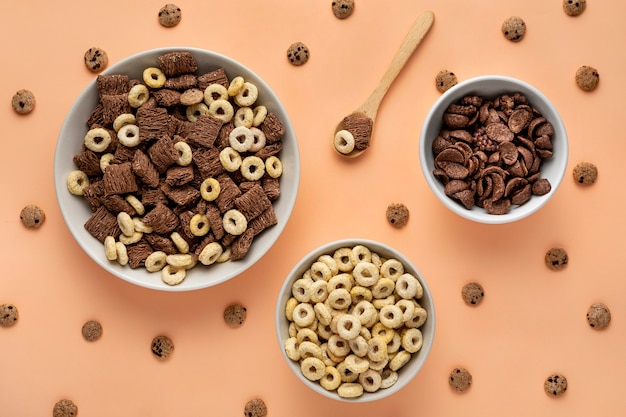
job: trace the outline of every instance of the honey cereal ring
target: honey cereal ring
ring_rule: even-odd
[[[330,268],[332,276],[333,275],[337,275],[339,271],[337,264],[331,255],[325,254],[324,255],[320,255],[317,260],[326,263],[329,268]]]
[[[332,274],[330,269],[326,263],[319,261],[317,261],[312,264],[310,268],[310,272],[311,278],[315,281],[321,280],[324,281],[330,281]]]
[[[254,138],[253,134],[249,128],[245,126],[236,126],[230,133],[228,137],[229,145],[235,150],[239,152],[244,152],[248,151],[254,142]]]
[[[404,267],[402,263],[398,260],[393,258],[391,258],[384,261],[380,267],[380,271],[381,277],[390,279],[395,282],[396,282],[399,277],[404,273]]]
[[[388,357],[379,361],[374,361],[370,360],[370,369],[374,370],[379,372],[386,368],[388,364],[390,359],[390,355],[388,355]]]
[[[421,349],[423,345],[423,337],[422,333],[419,329],[415,328],[408,328],[404,329],[401,335],[401,345],[404,350],[410,353],[415,353]]]
[[[161,270],[161,275],[162,281],[168,285],[172,286],[177,285],[184,281],[186,274],[186,269],[183,267],[177,267],[167,264]]]
[[[253,110],[249,107],[241,107],[235,112],[234,117],[234,123],[235,127],[243,126],[247,128],[251,128],[252,126],[254,115]]]
[[[265,173],[265,164],[261,158],[256,156],[246,156],[242,161],[240,169],[243,176],[246,180],[251,181],[256,181],[261,179]]]
[[[131,194],[129,194],[125,196],[125,198],[126,202],[133,208],[138,215],[143,215],[145,212],[145,207],[141,201],[135,196]],[[145,230],[140,230],[143,231]]]
[[[304,329],[299,329],[296,335],[297,342],[299,343],[306,342],[304,341],[312,342],[319,346],[320,345],[319,340],[318,333],[317,335],[316,331],[309,328],[302,328]]]
[[[319,280],[313,282],[311,286],[311,302],[316,303],[323,303],[327,299],[329,292],[328,287],[326,281]]]
[[[393,338],[394,330],[386,326],[380,322],[374,324],[371,330],[372,336],[374,338],[379,338],[386,344],[390,342]]]
[[[415,304],[411,300],[403,299],[399,299],[395,305],[399,308],[402,313],[402,321],[405,322],[409,320],[414,317],[415,309]]]
[[[183,238],[179,232],[175,231],[170,234],[170,238],[178,250],[182,254],[187,254],[189,251],[189,243]],[[184,266],[188,265],[187,261],[189,260],[185,256],[185,263],[180,265],[173,265],[176,266]]]
[[[375,362],[387,360],[388,359],[387,346],[387,341],[381,337],[373,337],[367,341],[368,345],[368,349],[367,356],[370,360]],[[393,336],[393,331],[391,331],[391,339]]]
[[[105,255],[108,260],[111,261],[115,261],[117,258],[117,251],[115,238],[112,236],[107,236],[104,240]]]
[[[356,355],[360,357],[364,357],[367,355],[368,347],[367,341],[361,334],[356,337],[348,341],[351,351]]]
[[[128,95],[128,101],[129,105],[133,108],[137,108],[141,106],[147,102],[150,97],[149,91],[147,87],[143,84],[137,84],[130,88]]]
[[[359,382],[362,386],[364,391],[371,393],[378,391],[382,385],[382,377],[380,373],[372,369],[368,369],[363,372],[359,374]]]
[[[374,285],[371,290],[373,297],[378,299],[385,298],[393,294],[395,287],[395,283],[391,279],[387,278],[380,278]]]
[[[324,376],[326,367],[322,360],[318,358],[312,357],[308,357],[301,360],[301,371],[304,377],[311,381],[318,381]]]
[[[86,148],[94,152],[103,152],[108,148],[111,143],[111,136],[107,130],[103,128],[93,128],[88,131],[84,137],[84,144]]]
[[[130,113],[123,113],[116,117],[113,122],[113,128],[117,133],[123,126],[131,124],[134,125],[136,122],[136,118],[134,114]]]
[[[400,327],[403,323],[403,313],[397,305],[393,304],[391,305],[386,305],[381,308],[379,312],[379,319],[381,324],[386,327],[391,329],[395,329]]]
[[[338,267],[339,271],[346,272],[350,272],[354,267],[350,259],[350,255],[353,248],[346,247],[342,247],[334,251],[333,255],[333,259],[334,259]]]
[[[317,344],[313,342],[309,341],[304,341],[298,344],[298,349],[301,359],[312,357],[322,360],[322,354],[321,347]]]
[[[295,281],[292,285],[292,294],[295,299],[300,302],[305,303],[309,302],[311,297],[311,289],[313,280],[302,278]]]
[[[355,316],[351,314],[344,314],[338,319],[337,324],[337,330],[340,337],[348,341],[355,338],[360,335],[361,324],[360,320]]]
[[[355,146],[355,140],[353,134],[347,130],[344,129],[337,131],[334,137],[334,146],[336,150],[342,154],[348,154],[354,150]]]
[[[338,357],[343,357],[347,356],[350,352],[350,347],[347,341],[339,336],[338,334],[333,334],[328,340],[328,352]]]
[[[207,201],[212,201],[216,200],[220,193],[221,189],[220,183],[214,178],[207,178],[201,183],[200,188],[200,193],[202,198]]]
[[[350,260],[355,267],[359,262],[371,262],[371,250],[364,245],[355,245],[351,250],[350,255]]]
[[[190,229],[191,233],[195,236],[205,236],[209,232],[210,228],[210,224],[208,219],[206,215],[198,213],[191,218],[190,223]]]
[[[191,254],[178,253],[172,254],[167,255],[166,260],[167,264],[175,268],[185,268],[193,263],[193,258]]]
[[[118,213],[117,218],[117,222],[119,227],[123,234],[127,236],[131,236],[135,231],[134,224],[131,217],[128,213],[122,211],[122,212]]]
[[[294,337],[294,339],[297,335],[297,327],[295,323],[294,322],[290,322],[288,328],[288,333],[289,337]]]
[[[278,178],[282,175],[283,169],[282,162],[277,156],[273,155],[266,159],[265,164],[265,170],[271,178]]]
[[[388,369],[384,369],[381,373],[381,387],[382,389],[389,388],[395,384],[398,380],[398,373],[387,368]]]
[[[366,287],[370,287],[376,283],[379,278],[379,270],[373,263],[364,261],[358,263],[354,266],[353,275],[357,284]]]
[[[300,359],[300,355],[297,346],[297,341],[295,337],[290,337],[285,341],[284,345],[284,349],[286,354],[288,358],[294,361],[299,361]]]
[[[401,335],[396,331],[394,331],[394,334],[392,339],[387,345],[387,349],[388,355],[395,353],[402,347],[401,342],[402,342]]]
[[[315,313],[312,305],[306,302],[302,302],[295,306],[293,313],[293,321],[297,326],[302,327],[306,327],[310,325],[314,322],[315,318]]]
[[[127,147],[135,147],[140,144],[139,127],[133,124],[128,124],[118,129],[117,136],[120,143],[121,144]]]
[[[397,295],[393,294],[385,298],[375,298],[371,301],[375,308],[379,310],[383,308],[384,306],[393,305],[395,304],[396,296]]]
[[[148,272],[157,272],[163,269],[167,264],[166,260],[167,256],[165,252],[161,251],[154,251],[146,258],[144,266]]]
[[[120,242],[127,246],[138,242],[142,239],[143,235],[143,233],[138,231],[134,231],[132,235],[128,236],[124,234],[121,234],[118,239],[119,241]]]
[[[324,375],[319,381],[321,386],[328,391],[333,391],[337,389],[341,383],[341,377],[338,370],[333,366],[326,366]]]
[[[223,250],[222,254],[217,258],[216,263],[221,263],[229,261],[231,258],[231,252],[232,250],[230,246],[226,246],[228,247],[224,247]]]
[[[115,243],[117,255],[117,261],[120,265],[124,266],[128,264],[129,260],[126,245],[122,244],[124,243],[118,241],[118,242]]]
[[[87,175],[87,174],[79,170],[75,170],[70,172],[67,178],[67,184],[68,190],[71,194],[76,195],[83,195],[83,190],[91,184]]]
[[[141,218],[137,217],[133,217],[133,221],[136,232],[137,231],[144,233],[151,233],[153,232],[153,228],[147,225]]]
[[[242,159],[239,153],[233,148],[228,146],[223,149],[219,154],[220,161],[225,170],[229,172],[234,172],[240,169],[242,163]]]
[[[393,371],[397,371],[401,368],[408,363],[411,357],[411,353],[410,353],[406,351],[399,351],[389,362],[389,369]]]
[[[252,125],[253,127],[257,127],[261,125],[265,120],[266,117],[268,113],[266,106],[262,105],[257,105],[253,110],[253,120]]]
[[[101,156],[100,159],[99,163],[101,171],[104,173],[108,167],[112,162],[115,156],[111,153],[106,153]]]
[[[175,163],[180,166],[189,166],[192,162],[192,156],[193,156],[191,147],[187,143],[182,141],[179,141],[174,144],[174,148],[178,151],[178,158]]]
[[[404,323],[406,327],[413,328],[418,328],[422,326],[425,322],[427,318],[427,312],[424,308],[420,307],[416,307],[412,318]]]
[[[332,330],[330,329],[330,325],[325,325],[318,321],[318,324],[316,330],[318,337],[327,340],[332,336]],[[329,359],[327,354],[323,349],[323,353],[325,357]],[[328,365],[326,361],[324,362]],[[317,318],[317,313],[316,316]]]
[[[363,395],[364,390],[362,385],[358,383],[354,382],[351,383],[347,382],[343,382],[337,389],[337,394],[342,398],[357,398]]]
[[[357,285],[353,286],[350,292],[353,304],[357,304],[362,301],[366,301],[371,302],[373,297],[371,290],[361,286]]]
[[[344,360],[346,367],[351,371],[355,373],[360,374],[368,370],[369,368],[369,361],[358,356],[354,354],[349,354]]]
[[[210,108],[206,104],[202,103],[198,103],[193,105],[187,106],[185,111],[185,115],[188,121],[192,122],[196,122],[200,116],[207,115],[211,115]]]
[[[288,321],[293,322],[293,312],[296,306],[298,305],[299,301],[294,297],[290,297],[287,301],[285,307],[285,317],[286,317]]]
[[[329,292],[330,292],[336,289],[341,288],[351,291],[353,284],[353,279],[351,275],[347,273],[343,273],[332,276],[328,281],[327,286]]]
[[[420,298],[423,296],[423,289],[420,283],[416,277],[409,273],[405,273],[400,276],[396,282],[396,294],[405,299]]]
[[[351,303],[351,297],[349,291],[345,289],[341,288],[337,288],[329,293],[327,300],[330,306],[336,310],[340,310],[348,307]]]
[[[265,147],[267,139],[265,134],[262,130],[258,128],[253,126],[254,127],[250,127],[253,137],[253,142],[249,149],[250,152],[257,152],[261,150]]]
[[[228,95],[227,88],[221,84],[217,83],[214,83],[207,86],[204,91],[204,101],[206,105],[210,107],[210,104],[217,100],[222,100],[227,101],[229,97]]]
[[[314,310],[316,317],[320,324],[325,326],[331,324],[332,316],[330,310],[327,305],[322,302],[317,302],[319,303],[314,304]]]
[[[378,319],[378,312],[374,306],[369,301],[363,300],[354,306],[352,313],[355,317],[357,317],[362,325],[365,326],[373,321]]]
[[[243,77],[241,76],[236,76],[230,81],[229,86],[227,89],[227,92],[230,97],[235,97],[244,86],[245,81]]]
[[[157,89],[163,87],[166,81],[166,77],[162,70],[158,68],[154,67],[149,67],[144,70],[142,74],[142,78],[146,86],[152,88]]]
[[[216,262],[220,256],[223,252],[222,246],[217,242],[211,242],[204,247],[200,253],[197,259],[204,265],[210,265]]]
[[[241,107],[250,107],[255,103],[258,98],[258,89],[255,85],[250,82],[244,82],[243,86],[234,97],[235,103]]]
[[[225,231],[231,235],[238,236],[242,234],[246,231],[247,227],[247,220],[241,212],[236,209],[229,209],[223,216],[223,226]]]

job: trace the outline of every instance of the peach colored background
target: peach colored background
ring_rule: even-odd
[[[566,17],[559,0],[392,0],[358,0],[354,14],[347,21],[334,18],[330,0],[177,1],[183,12],[182,23],[168,30],[157,23],[157,11],[166,2],[115,0],[103,2],[34,0],[4,4],[0,51],[2,143],[0,182],[2,190],[0,303],[16,303],[22,316],[16,326],[0,329],[0,416],[51,415],[52,405],[61,398],[72,398],[83,416],[187,417],[204,415],[241,416],[246,401],[259,396],[267,403],[270,416],[428,416],[617,415],[626,408],[624,386],[626,333],[624,225],[623,158],[626,148],[621,127],[626,61],[620,47],[626,36],[625,5],[617,1],[590,1],[583,16]],[[56,136],[75,97],[94,77],[82,63],[83,52],[95,45],[107,50],[111,63],[147,48],[180,45],[201,47],[231,56],[254,69],[280,95],[295,125],[302,157],[300,190],[293,215],[278,243],[255,267],[227,283],[191,293],[162,293],[135,287],[103,272],[81,251],[65,226],[56,202],[52,176]],[[407,254],[419,268],[435,294],[438,319],[436,340],[428,362],[413,382],[396,395],[373,404],[345,404],[322,398],[302,385],[285,365],[274,332],[274,308],[281,282],[299,258],[318,245],[347,236],[382,240]],[[418,164],[418,138],[422,120],[439,93],[434,89],[434,75],[445,67],[462,79],[492,73],[519,77],[541,89],[559,107],[570,137],[569,173],[552,201],[543,210],[515,224],[491,226],[470,223],[446,210],[429,191]],[[335,155],[329,142],[336,122],[363,101],[376,84],[415,17],[426,8],[436,12],[435,25],[388,93],[378,116],[371,148],[358,160],[347,161]],[[605,331],[593,331],[584,320],[588,305],[601,300],[611,308],[614,320]],[[574,73],[581,64],[595,66],[602,76],[599,89],[585,94],[574,84]],[[597,164],[601,175],[593,187],[581,188],[571,178],[571,168],[580,160]],[[521,43],[510,43],[499,32],[502,21],[513,14],[525,19],[529,31]],[[32,89],[38,99],[35,111],[24,118],[11,111],[11,96],[20,88]],[[391,202],[405,202],[412,214],[407,228],[394,229],[385,222],[385,208]],[[221,319],[224,308],[236,300],[246,305],[250,315],[242,328],[230,330]],[[39,230],[28,230],[19,222],[20,209],[32,202],[47,212],[47,221]],[[174,355],[163,363],[150,354],[150,340],[159,333],[169,334],[177,346]],[[471,389],[461,394],[453,392],[446,381],[450,370],[463,365],[475,376]],[[554,273],[543,264],[544,252],[552,246],[564,246],[571,256],[567,269]],[[471,309],[460,299],[461,286],[472,279],[483,284],[487,295],[482,305]],[[570,384],[566,395],[555,399],[543,394],[543,380],[552,372],[564,373]],[[312,59],[303,67],[292,67],[286,60],[286,48],[296,40],[308,44]],[[96,343],[86,343],[79,330],[87,319],[101,320],[105,334]]]

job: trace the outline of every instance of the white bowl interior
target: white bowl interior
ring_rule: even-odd
[[[86,121],[98,102],[98,95],[94,80],[86,87],[73,104],[61,128],[55,152],[54,167],[54,176],[56,193],[61,212],[70,231],[83,250],[99,265],[112,274],[131,283],[148,288],[167,291],[188,291],[216,285],[240,274],[251,266],[265,254],[277,240],[286,225],[295,204],[299,184],[300,166],[298,145],[292,124],[286,111],[276,94],[260,77],[247,67],[227,57],[214,52],[201,49],[185,47],[169,47],[145,51],[127,58],[107,68],[102,74],[125,74],[132,78],[140,79],[144,68],[155,66],[157,57],[168,52],[179,51],[187,51],[193,54],[198,64],[198,74],[223,67],[230,80],[237,75],[257,85],[259,92],[259,101],[278,116],[285,128],[283,139],[283,148],[280,155],[284,173],[280,179],[281,195],[274,205],[278,223],[256,237],[247,255],[241,260],[215,264],[207,267],[199,266],[190,271],[182,284],[170,286],[161,281],[160,273],[149,273],[143,268],[132,269],[107,260],[104,251],[103,245],[86,231],[84,224],[92,213],[88,203],[81,197],[72,195],[67,191],[66,179],[69,173],[76,168],[72,159],[74,155],[80,152],[84,137],[87,131]]]
[[[387,397],[405,387],[421,369],[427,359],[433,343],[435,331],[435,311],[433,298],[426,281],[410,259],[398,251],[387,245],[379,242],[365,239],[344,239],[325,244],[313,250],[301,259],[290,272],[283,284],[278,297],[275,315],[275,323],[279,347],[289,367],[302,382],[316,392],[326,397],[337,400],[349,402],[369,402]],[[428,319],[420,329],[423,335],[423,347],[411,359],[405,366],[398,371],[399,378],[396,384],[389,388],[379,390],[373,393],[364,393],[361,397],[353,399],[346,399],[338,396],[336,391],[327,391],[317,382],[312,382],[304,377],[300,369],[299,363],[292,360],[285,354],[284,343],[289,337],[288,327],[289,323],[285,316],[285,308],[287,301],[291,296],[291,289],[294,281],[301,278],[303,274],[320,255],[331,254],[336,250],[343,247],[352,247],[359,244],[365,245],[373,252],[377,252],[381,257],[398,259],[404,266],[406,271],[417,277],[424,290],[424,294],[419,303],[428,311]]]
[[[568,158],[568,143],[566,130],[559,114],[554,105],[549,101],[547,97],[536,88],[526,82],[506,76],[489,75],[472,78],[459,83],[442,94],[434,104],[427,115],[422,128],[420,138],[420,161],[423,173],[429,186],[442,203],[451,210],[461,216],[474,221],[491,224],[498,224],[512,222],[526,217],[535,212],[548,201],[558,188],[565,174]],[[549,179],[551,186],[551,191],[543,196],[533,196],[530,201],[521,206],[513,206],[507,215],[490,215],[482,208],[475,206],[470,211],[444,193],[444,185],[435,178],[432,173],[434,169],[434,158],[431,146],[433,141],[438,135],[442,127],[442,116],[449,105],[455,103],[464,96],[473,94],[488,98],[493,98],[500,94],[518,92],[525,94],[532,107],[536,108],[553,126],[555,131],[553,138],[553,157],[543,162],[541,170],[543,178]]]

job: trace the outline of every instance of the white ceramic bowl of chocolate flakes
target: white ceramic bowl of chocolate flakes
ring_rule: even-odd
[[[56,195],[65,222],[81,249],[100,266],[112,274],[131,283],[156,290],[173,291],[195,290],[215,285],[235,277],[254,265],[276,242],[287,223],[295,203],[299,180],[299,153],[295,133],[286,110],[273,90],[252,70],[230,58],[210,51],[184,46],[144,51],[122,60],[103,71],[81,93],[69,111],[58,136],[54,165]],[[68,252],[68,259],[77,256]]]
[[[424,278],[410,259],[395,248],[377,241],[354,238],[334,241],[322,245],[304,256],[287,275],[278,296],[275,314],[277,341],[287,364],[299,380],[312,390],[328,398],[348,402],[370,402],[390,396],[407,386],[419,373],[428,358],[434,340],[435,328],[435,309],[432,295]]]
[[[512,222],[527,217],[541,208],[556,192],[565,174],[568,157],[568,140],[566,130],[558,111],[549,99],[535,87],[521,80],[505,76],[488,75],[468,79],[447,90],[434,104],[428,113],[421,131],[419,151],[422,170],[429,187],[446,207],[464,218],[481,223],[495,224]]]

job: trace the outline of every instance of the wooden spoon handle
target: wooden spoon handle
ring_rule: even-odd
[[[431,27],[434,21],[434,15],[432,11],[425,11],[417,17],[396,53],[386,71],[377,86],[368,98],[357,111],[365,114],[374,120],[380,104],[386,93],[397,76],[406,63]]]

